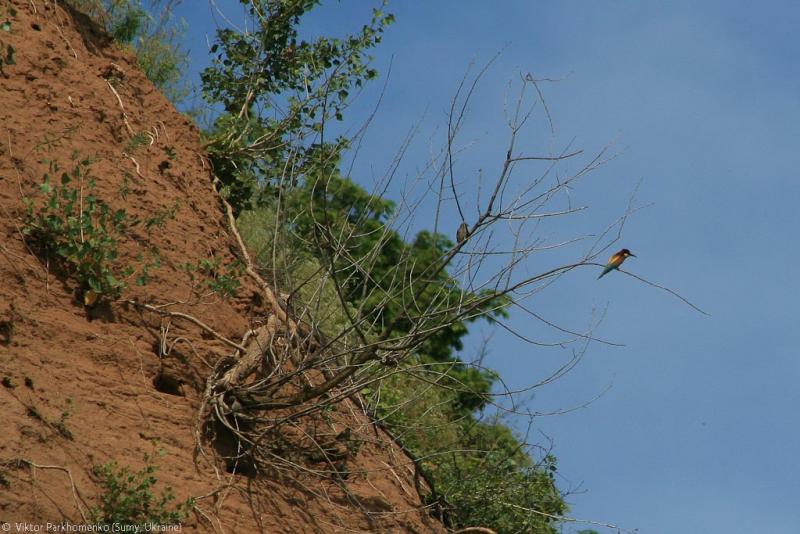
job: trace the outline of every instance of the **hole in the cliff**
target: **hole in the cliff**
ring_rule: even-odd
[[[258,471],[257,467],[249,452],[249,446],[240,440],[227,428],[217,421],[214,421],[206,423],[206,435],[210,436],[212,445],[216,453],[225,463],[225,469],[228,473],[241,475],[250,478],[256,478]]]
[[[14,330],[14,324],[13,320],[4,320],[0,322],[0,342],[3,346],[7,346],[11,344],[13,336]]]
[[[185,396],[182,388],[184,381],[179,377],[163,369],[153,378],[153,384],[156,390],[162,393],[178,396]]]
[[[236,458],[228,458],[227,457],[225,471],[232,474],[237,474],[251,478],[255,478],[257,473],[255,466],[251,459],[248,455]]]
[[[105,323],[112,323],[116,321],[115,315],[110,302],[105,299],[99,299],[91,305],[84,305],[83,300],[83,294],[79,292],[76,292],[76,303],[84,306],[85,311],[85,315],[88,321],[99,320]]]

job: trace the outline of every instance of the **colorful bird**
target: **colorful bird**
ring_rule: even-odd
[[[598,277],[598,280],[611,271],[619,268],[625,260],[629,257],[637,257],[627,249],[623,249],[610,257],[608,262],[603,271]]]

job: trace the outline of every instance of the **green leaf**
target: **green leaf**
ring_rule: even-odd
[[[113,275],[112,273],[108,272],[105,275],[105,282],[108,287],[113,288],[119,287],[122,283],[116,279]]]
[[[7,32],[10,32],[11,30],[11,22],[7,20],[4,23],[0,24],[0,30]]]

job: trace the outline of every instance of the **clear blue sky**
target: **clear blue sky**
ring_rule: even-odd
[[[616,348],[593,343],[581,364],[566,377],[537,393],[530,406],[542,412],[578,405],[612,385],[597,402],[567,415],[537,418],[534,427],[553,439],[565,487],[580,484],[586,493],[569,496],[573,516],[612,523],[647,534],[759,532],[795,534],[800,527],[800,471],[796,457],[800,444],[797,332],[800,197],[795,148],[800,139],[800,38],[800,9],[795,2],[691,1],[459,1],[443,2],[396,2],[388,8],[398,17],[376,53],[382,71],[393,56],[393,69],[387,95],[356,169],[384,169],[409,126],[422,120],[422,140],[443,126],[448,102],[470,60],[485,61],[505,46],[505,52],[489,72],[474,104],[467,134],[478,143],[462,158],[465,172],[496,166],[505,152],[501,115],[506,84],[523,71],[566,80],[544,87],[561,143],[576,138],[576,145],[592,153],[613,140],[617,158],[575,189],[576,201],[593,207],[573,224],[598,229],[623,211],[633,186],[641,180],[639,202],[655,204],[630,220],[621,243],[639,256],[625,265],[632,271],[677,290],[713,314],[706,318],[664,293],[615,272],[597,282],[595,271],[577,271],[528,303],[563,326],[582,328],[596,309],[609,308],[597,335],[626,344]],[[498,330],[487,361],[514,388],[533,383],[568,357],[567,351],[535,349]],[[203,0],[187,0],[178,11],[189,23],[193,76],[207,61],[205,38],[213,38],[214,22]],[[311,21],[314,31],[356,27],[368,17],[371,2],[327,2],[326,10]],[[511,320],[514,327],[550,339],[558,337],[520,314]],[[428,155],[422,141],[414,146],[402,170],[411,173]],[[237,1],[216,2],[233,21],[241,20]]]

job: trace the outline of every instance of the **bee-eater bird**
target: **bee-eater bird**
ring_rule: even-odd
[[[637,257],[625,248],[614,254],[610,257],[608,262],[603,271],[598,277],[598,280],[611,271],[619,268],[625,260],[629,257]]]
[[[462,222],[457,231],[456,237],[459,244],[465,241],[469,235],[469,228],[466,222]]]

